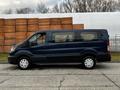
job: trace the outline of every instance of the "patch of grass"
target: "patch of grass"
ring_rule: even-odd
[[[111,55],[113,63],[115,61],[119,61],[120,63],[120,52],[112,52]]]
[[[113,52],[111,53],[112,61],[113,62],[120,62],[120,52]],[[8,54],[4,53],[5,54],[0,53],[0,62],[7,62],[8,58]]]
[[[0,53],[0,62],[7,62],[8,58],[8,54],[4,53]]]

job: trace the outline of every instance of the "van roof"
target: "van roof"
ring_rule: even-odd
[[[93,31],[97,32],[95,31],[100,32],[107,32],[107,30],[105,29],[81,29],[79,30],[41,30],[36,32],[36,33],[47,32],[61,32],[65,31],[66,32],[70,32],[71,31],[76,32],[81,31],[79,32],[84,31],[92,31],[93,33]]]

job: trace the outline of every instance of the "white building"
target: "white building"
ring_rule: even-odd
[[[44,14],[12,14],[6,15],[2,14],[1,13],[0,18],[52,18],[59,17],[57,18],[62,17],[73,17],[73,24],[80,24],[80,23],[85,25],[85,29],[107,29],[109,33],[110,37],[110,38],[114,38],[116,35],[120,35],[120,12],[107,12],[103,13],[66,13],[58,14],[60,13]]]

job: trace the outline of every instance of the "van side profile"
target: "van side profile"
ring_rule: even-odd
[[[12,47],[8,57],[8,61],[10,64],[14,64],[18,65],[19,68],[23,70],[27,69],[33,64],[52,64],[72,63],[82,63],[82,66],[87,69],[91,69],[95,67],[96,66],[96,62],[102,62],[111,61],[111,57],[109,49],[109,36],[107,30],[101,29],[86,29],[84,30],[61,30],[39,31],[35,33],[27,39],[19,44],[15,45]]]

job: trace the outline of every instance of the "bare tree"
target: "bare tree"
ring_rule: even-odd
[[[78,12],[76,11],[83,12],[111,12],[115,11],[116,1],[112,0],[74,0],[75,4],[74,6],[78,5],[77,6],[76,8],[75,6],[75,11]]]
[[[118,3],[113,0],[109,0],[109,2],[107,2],[106,7],[107,5],[106,10],[106,11],[111,12],[117,11],[116,10],[117,6],[116,8],[117,4]]]
[[[16,13],[19,14],[25,14],[34,13],[34,10],[28,7],[26,8],[16,9]]]
[[[44,4],[43,3],[39,3],[37,6],[36,11],[39,13],[48,13],[49,12],[49,8]]]
[[[87,4],[88,0],[73,0],[74,6],[74,11],[77,12],[87,12]],[[93,0],[91,0],[91,1],[92,1]],[[90,3],[90,2],[89,1],[89,3]]]
[[[68,13],[79,12],[112,12],[116,11],[116,9],[117,1],[113,0],[65,0],[65,1],[61,3],[62,7],[63,12],[62,10],[62,12]],[[60,10],[58,9],[61,9],[56,6],[57,11],[59,12]]]
[[[98,12],[114,12],[116,9],[116,1],[112,0],[106,1],[108,0],[96,0],[94,1],[94,5],[93,9],[94,7],[93,11]]]
[[[9,9],[5,10],[1,13],[6,14],[12,14],[12,12],[13,14],[12,9]]]
[[[72,13],[74,8],[73,5],[73,0],[65,0],[62,4],[64,12],[68,13]]]
[[[61,4],[57,4],[52,8],[52,12],[57,13],[63,13],[63,5]]]
[[[58,5],[59,4],[57,4],[53,7],[52,12],[59,13],[60,13],[60,9]]]
[[[118,0],[117,6],[116,7],[116,11],[120,11],[120,0]]]
[[[85,12],[111,12],[120,11],[120,0],[62,0],[64,1],[60,3],[53,6],[53,7],[51,10],[50,8],[45,5],[47,4],[39,3],[36,5],[38,6],[33,8],[29,7],[17,9],[13,8],[15,9],[7,9],[2,12],[2,13],[7,14],[14,14],[12,13],[22,14],[37,13],[53,13],[51,12],[58,13],[70,13]]]

